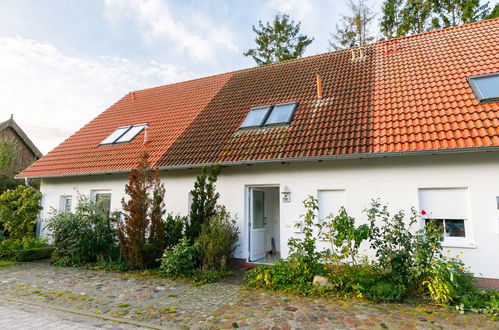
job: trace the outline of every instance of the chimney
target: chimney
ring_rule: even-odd
[[[143,143],[144,145],[148,143],[149,141],[148,126],[147,124],[144,129],[144,139]]]
[[[133,92],[131,94],[131,100],[134,101],[136,100],[136,94],[137,93]]]
[[[322,85],[321,78],[319,74],[316,75],[317,93],[317,99],[318,101],[322,100]]]

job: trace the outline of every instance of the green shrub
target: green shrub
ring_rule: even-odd
[[[272,266],[268,265],[262,265],[251,270],[245,274],[245,278],[249,287],[264,288],[277,291],[298,293],[303,294],[310,294],[313,290],[312,283],[314,276],[324,271],[320,264],[311,264],[309,258],[298,254],[294,254],[287,259],[282,259],[276,262]]]
[[[480,313],[485,314],[491,316],[495,319],[499,318],[499,291],[489,291],[481,289],[477,289],[470,293],[462,294],[459,298],[459,300],[456,304],[456,309],[462,312],[466,311],[470,311],[476,313]]]
[[[169,250],[165,250],[163,255],[160,261],[160,268],[163,274],[167,277],[177,277],[188,276],[192,274],[194,269],[197,264],[197,259],[196,248],[192,246],[187,238],[182,238],[179,243]]]
[[[383,280],[373,284],[372,286],[368,287],[365,293],[365,297],[373,301],[378,302],[394,302],[401,301],[407,294],[407,289],[404,285],[387,280]]]
[[[360,298],[364,297],[369,288],[376,284],[378,282],[382,280],[384,275],[375,267],[365,262],[357,265],[350,265],[346,264],[342,265],[327,265],[327,275],[334,291],[345,293],[350,293]]]
[[[174,246],[177,245],[184,236],[185,225],[187,222],[187,217],[178,215],[174,216],[172,214],[168,214],[165,221],[164,226],[165,236],[164,234],[165,240],[164,245],[166,249],[170,249]]]
[[[18,251],[17,255],[15,259],[17,261],[21,261],[21,262],[37,260],[42,259],[46,259],[51,257],[53,252],[54,252],[54,248],[52,247],[40,247],[42,248],[38,248],[26,249]]]
[[[193,243],[200,235],[202,229],[202,225],[209,220],[212,216],[216,214],[216,208],[219,195],[215,190],[215,183],[221,170],[220,166],[205,166],[197,176],[194,184],[194,188],[191,192],[192,196],[192,203],[189,217],[189,221],[186,226],[185,234]]]
[[[42,207],[40,206],[41,194],[34,189],[19,185],[16,189],[5,191],[0,197],[0,222],[5,230],[7,230],[10,239],[20,240],[27,237],[33,237],[38,214]]]
[[[55,249],[53,256],[53,264],[60,266],[81,266],[88,263],[92,263],[102,259],[116,259],[118,256],[118,249],[115,239],[116,232],[114,228],[118,220],[119,214],[108,215],[102,204],[91,201],[87,196],[79,195],[78,202],[75,213],[57,213],[55,209],[48,221],[47,227],[51,232],[53,239],[53,245]]]
[[[204,270],[222,270],[227,269],[230,259],[236,247],[239,231],[235,220],[231,219],[230,214],[226,211],[224,207],[219,207],[217,211],[207,222],[203,223],[200,234],[195,244],[201,264],[201,268]]]
[[[27,249],[40,248],[47,246],[46,240],[39,238],[26,238],[22,240],[5,239],[0,242],[0,259],[14,259],[19,251]]]

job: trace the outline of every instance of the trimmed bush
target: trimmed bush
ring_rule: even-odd
[[[47,246],[46,241],[39,238],[25,238],[27,239],[19,240],[7,239],[0,241],[0,259],[14,259],[20,250],[45,247]]]
[[[37,260],[42,259],[46,259],[51,258],[52,254],[53,253],[55,249],[52,247],[42,247],[40,248],[26,249],[18,251],[17,255],[15,259],[17,261],[21,261],[23,262]]]
[[[197,263],[196,247],[192,246],[187,238],[182,238],[178,244],[174,246],[171,250],[165,250],[163,255],[161,259],[160,258],[161,263],[160,268],[163,274],[167,277],[176,277],[187,276],[192,275]]]

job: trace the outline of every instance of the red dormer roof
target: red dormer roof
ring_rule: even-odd
[[[479,105],[466,79],[472,76],[499,72],[499,18],[477,23],[381,42],[355,49],[344,50],[134,92],[127,95],[19,175],[19,177],[43,177],[91,174],[129,170],[136,166],[141,152],[147,151],[154,166],[169,168],[182,168],[214,163],[232,164],[244,162],[275,161],[327,158],[382,156],[407,152],[489,150],[499,147],[499,102]],[[277,104],[285,102],[298,102],[298,108],[289,126],[248,130],[238,129],[252,107]],[[100,142],[118,127],[148,122],[148,143],[144,143],[144,130],[129,144],[99,146]],[[322,78],[322,100],[317,99],[317,74]]]

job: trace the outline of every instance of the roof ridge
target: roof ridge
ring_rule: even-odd
[[[428,35],[448,32],[454,30],[466,28],[477,25],[486,24],[490,24],[495,21],[499,21],[499,17],[497,18],[489,19],[456,26],[423,32],[421,33],[384,40],[380,40],[369,44],[331,51],[288,60],[246,68],[234,70],[222,73],[214,74],[167,84],[130,91],[123,96],[126,96],[134,92],[138,92],[160,88],[167,86],[173,86],[181,84],[194,82],[200,80],[212,78],[225,75],[254,70],[258,70],[271,67],[283,65],[294,62],[303,60],[314,59],[318,57],[349,51],[361,47],[374,47],[379,44],[380,45],[397,41],[417,38]]]

